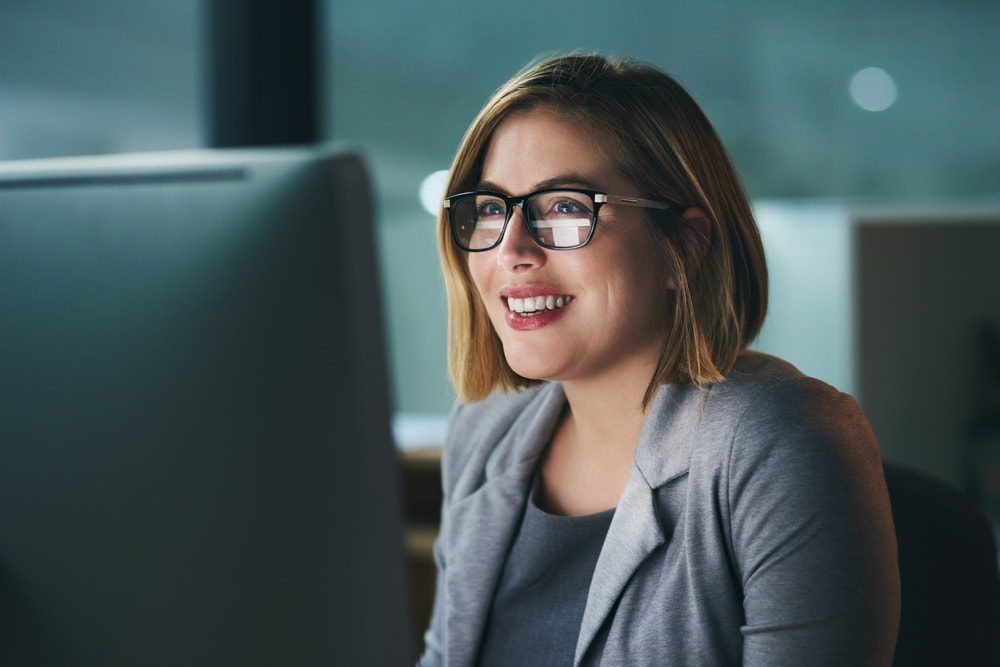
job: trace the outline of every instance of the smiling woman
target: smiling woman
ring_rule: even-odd
[[[665,332],[669,294],[642,207],[607,205],[602,216],[593,215],[597,205],[590,195],[565,191],[536,195],[532,200],[544,202],[539,212],[532,206],[511,209],[507,226],[494,251],[469,254],[468,269],[503,349],[507,363],[518,376],[532,379],[557,378],[564,382],[612,383],[625,376],[651,377]],[[614,167],[591,149],[585,126],[562,114],[544,107],[512,114],[496,129],[484,158],[482,179],[507,192],[522,193],[560,187],[602,186],[604,191],[640,197]],[[529,230],[538,228],[556,206],[571,209],[575,217],[569,247],[588,246],[573,252],[550,252]],[[540,319],[510,309],[506,299],[523,296],[531,298],[568,297],[572,302]]]
[[[766,269],[759,236],[745,196],[720,141],[696,104],[672,78],[646,65],[593,55],[572,55],[534,63],[498,90],[471,126],[453,164],[437,231],[449,300],[450,369],[460,400],[452,414],[443,465],[442,531],[435,548],[439,585],[422,665],[771,664],[886,664],[891,660],[899,614],[899,583],[893,527],[876,441],[854,399],[802,374],[783,361],[747,351],[766,313]]]

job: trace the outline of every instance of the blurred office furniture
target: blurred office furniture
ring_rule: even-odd
[[[998,573],[997,548],[991,526],[969,499],[940,481],[904,467],[886,463],[884,467],[898,541],[902,599],[901,618],[894,665],[1000,665],[1000,577]]]
[[[838,203],[758,202],[755,207],[771,271],[771,299],[767,320],[755,347],[789,360],[806,373],[819,378],[856,397],[877,431],[884,459],[902,464],[965,489],[964,461],[969,422],[977,405],[977,333],[984,322],[1000,322],[1000,205],[907,208],[863,207]]]
[[[979,332],[979,359],[977,365],[978,380],[976,393],[977,405],[973,406],[972,416],[969,422],[967,449],[967,471],[971,495],[993,525],[995,533],[1000,537],[1000,323],[985,322]]]
[[[179,152],[0,163],[0,663],[3,667],[399,665],[412,660],[398,462],[390,433],[389,406],[368,178],[360,157],[330,148]]]
[[[441,447],[428,446],[403,450],[400,454],[406,515],[405,539],[410,578],[411,607],[417,650],[423,652],[423,633],[429,623],[434,600],[436,576],[436,567],[433,557],[433,548],[438,532],[442,499],[441,474]]]
[[[288,3],[280,3],[269,0],[209,0],[203,3],[206,67],[207,140],[210,146],[219,148],[258,146],[311,144],[319,141],[318,55],[321,30],[319,4],[316,0],[298,0]]]

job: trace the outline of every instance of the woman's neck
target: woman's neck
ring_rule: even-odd
[[[601,458],[628,456],[631,460],[645,417],[642,400],[653,372],[653,366],[643,365],[636,369],[622,369],[610,376],[604,376],[596,380],[571,380],[562,382],[569,409],[565,418],[577,447],[584,453],[596,455]]]
[[[605,377],[600,382],[575,380],[562,382],[568,406],[541,461],[541,479],[536,500],[542,508],[553,513],[571,515],[583,515],[607,509],[616,505],[629,476],[637,443],[645,417],[641,404],[648,380],[641,382],[618,373],[612,381]]]

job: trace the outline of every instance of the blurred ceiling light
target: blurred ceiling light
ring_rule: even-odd
[[[850,95],[854,103],[864,110],[875,112],[883,111],[891,107],[897,99],[897,88],[893,79],[885,70],[875,67],[868,67],[860,70],[853,75],[850,81],[849,88]]]
[[[440,170],[432,173],[425,178],[421,184],[419,190],[419,196],[422,207],[429,213],[436,217],[440,212],[449,174],[449,170]]]

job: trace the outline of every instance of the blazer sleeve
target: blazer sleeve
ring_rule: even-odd
[[[744,665],[891,665],[899,621],[900,589],[895,534],[877,441],[854,399],[808,377],[784,381],[763,400],[753,401],[741,417],[730,446],[726,480],[733,552],[744,595]]]

